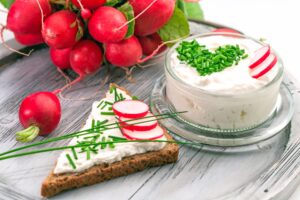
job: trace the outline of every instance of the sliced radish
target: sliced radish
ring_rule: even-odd
[[[126,129],[134,131],[147,131],[155,128],[156,127],[158,123],[155,117],[150,113],[149,113],[143,118],[128,118],[120,117],[119,119],[121,126],[125,129]]]
[[[131,118],[139,118],[143,117],[148,114],[149,109],[148,105],[145,103],[141,101],[135,100],[123,100],[125,101],[120,101],[113,104],[112,108],[115,114],[120,117]]]
[[[265,60],[265,61],[260,64],[260,65],[255,68],[251,70],[250,71],[250,75],[254,78],[258,79],[260,77],[264,75],[274,67],[277,62],[277,57],[273,54],[271,53]]]
[[[226,33],[230,33],[241,34],[241,33],[235,30],[227,28],[220,28],[212,30],[212,32],[217,32]]]
[[[270,54],[271,50],[269,45],[268,45],[266,46],[265,46],[261,48],[256,51],[255,52],[254,57],[253,57],[249,66],[250,69],[252,69],[256,67],[262,63]]]
[[[160,138],[164,135],[164,131],[160,126],[156,126],[154,129],[146,131],[133,131],[126,129],[123,128],[122,131],[123,135],[128,139],[133,140],[152,140]]]

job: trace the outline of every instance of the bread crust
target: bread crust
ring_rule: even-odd
[[[170,163],[176,162],[178,159],[179,148],[177,144],[173,143],[167,143],[165,147],[159,151],[155,151],[147,152],[142,154],[138,154],[123,158],[122,160],[109,164],[103,164],[94,166],[80,173],[76,173],[54,174],[53,170],[43,182],[41,189],[41,195],[45,197],[50,197],[55,195],[63,191],[81,187],[91,185],[112,179],[118,177],[123,176],[137,172],[146,169],[146,168],[158,166]],[[122,88],[115,84],[110,84],[124,91],[130,96],[130,94],[126,89]],[[165,129],[165,135],[168,140],[172,140],[172,138]]]

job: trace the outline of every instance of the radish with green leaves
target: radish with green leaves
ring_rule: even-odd
[[[83,25],[82,23],[75,13],[72,12],[67,10],[61,10],[51,15],[45,20],[44,25],[42,32],[43,37],[45,42],[51,47],[58,49],[64,49],[72,47],[76,44],[76,42],[80,40],[83,35]]]
[[[24,34],[14,33],[15,38],[20,44],[28,46],[31,46],[44,43],[43,37],[42,37],[41,33],[33,34]]]
[[[143,53],[145,55],[151,55],[163,42],[160,37],[157,33],[155,33],[148,36],[140,37],[138,37],[140,43],[142,47]],[[168,47],[164,46],[159,49],[158,54],[165,50]]]
[[[152,34],[156,32],[166,24],[171,18],[175,8],[175,0],[129,0],[129,1],[132,6],[134,11],[134,15],[136,16],[135,23],[135,34],[139,36],[146,36]]]
[[[9,10],[7,18],[7,28],[15,33],[20,34],[37,34],[41,32],[42,26],[42,19],[50,15],[52,11],[51,6],[49,0],[16,0],[12,5]],[[44,15],[42,18],[41,12],[42,9],[42,11]],[[40,9],[38,3],[40,4],[41,8],[41,10]]]
[[[70,53],[72,48],[62,49],[60,49],[50,48],[50,56],[52,61],[58,68],[62,69],[66,69],[70,67]]]
[[[105,44],[105,56],[108,61],[112,64],[116,66],[123,67],[129,67],[134,65],[138,63],[142,56],[142,48],[138,40],[135,36],[133,36],[129,38],[117,43],[111,43]]]
[[[63,90],[79,82],[85,77],[88,75],[92,74],[99,70],[102,64],[103,60],[103,56],[101,48],[94,42],[91,40],[82,40],[77,43],[72,49],[70,53],[70,63],[71,67],[79,76],[79,77],[70,83],[66,85],[60,89],[54,91],[55,94],[61,93]]]
[[[128,29],[127,20],[123,13],[121,12],[117,9],[112,7],[107,6],[103,6],[101,7],[100,7],[95,11],[90,19],[88,24],[88,28],[89,32],[93,38],[99,42],[104,43],[113,43],[118,42],[124,39],[126,35]]]
[[[30,95],[25,98],[22,102],[20,106],[19,113],[19,119],[22,125],[25,129],[16,133],[17,137],[16,140],[23,142],[27,142],[31,141],[39,135],[43,136],[47,135],[53,131],[58,125],[60,121],[61,115],[61,110],[60,101],[54,93],[50,92],[38,92]]]
[[[106,2],[106,0],[71,0],[74,5],[78,8],[82,9],[82,7],[86,8],[87,9],[95,9],[105,4]]]

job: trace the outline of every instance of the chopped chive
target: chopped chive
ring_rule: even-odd
[[[114,149],[115,148],[115,144],[113,143],[108,143],[109,147],[109,148]]]
[[[105,149],[107,145],[106,143],[102,144],[104,143],[101,144],[101,149]],[[104,137],[102,137],[101,141],[104,142],[106,142],[106,138]]]
[[[100,102],[97,106],[98,109],[104,102],[105,101],[100,101]]]
[[[104,119],[106,120],[100,121],[100,125],[106,124],[108,121],[108,119]]]
[[[114,112],[101,112],[101,115],[114,116],[115,115]]]
[[[75,148],[71,148],[72,153],[75,160],[79,159],[78,158],[77,155]]]
[[[105,101],[105,103],[109,105],[113,105],[113,103],[108,101]]]
[[[76,169],[76,166],[69,154],[66,154],[66,156],[68,160],[70,165],[71,165],[73,169]]]
[[[90,160],[90,150],[91,149],[87,148],[86,153],[86,159],[89,160]]]
[[[140,99],[136,96],[132,96],[132,100],[138,100]]]
[[[114,136],[107,136],[112,139],[113,139],[113,141],[128,140],[126,138]]]
[[[103,110],[107,105],[105,102],[102,107],[99,109]]]

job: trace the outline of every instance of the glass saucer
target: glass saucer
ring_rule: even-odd
[[[231,132],[227,130],[215,130],[188,122],[179,117],[165,119],[160,121],[161,125],[165,127],[173,136],[177,141],[188,141],[196,143],[199,143],[198,148],[221,151],[225,147],[235,147],[248,146],[265,141],[286,130],[292,118],[294,109],[293,108],[293,99],[291,93],[286,85],[282,83],[280,90],[275,111],[269,119],[263,123],[250,129]],[[176,111],[169,102],[166,96],[166,90],[165,77],[163,76],[157,80],[152,91],[150,99],[151,110],[155,115],[160,114],[168,113]]]

